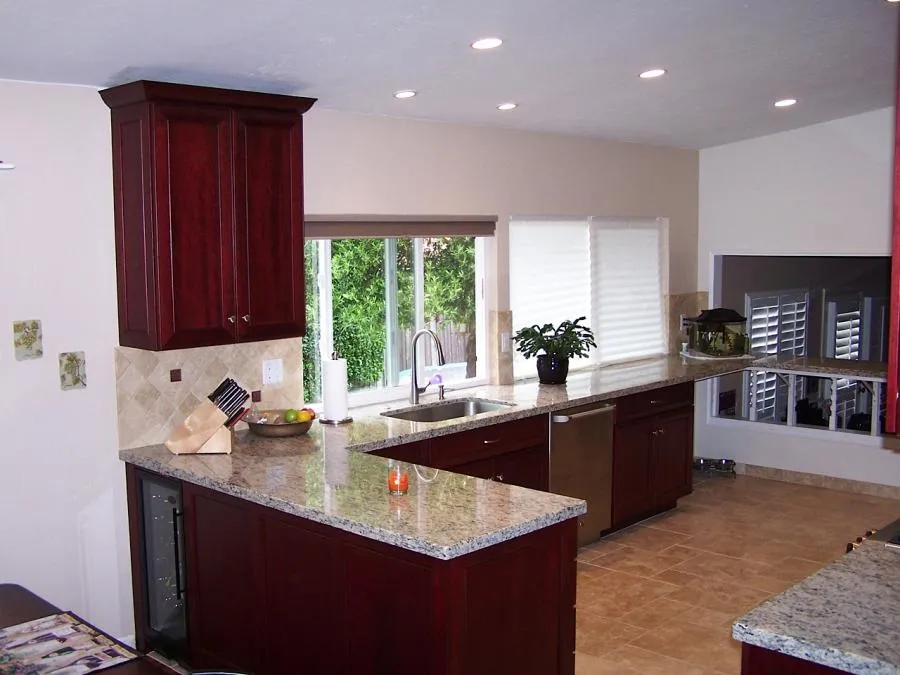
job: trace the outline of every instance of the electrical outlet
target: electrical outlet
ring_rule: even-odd
[[[511,351],[511,337],[510,333],[506,332],[502,332],[500,336],[500,347],[502,353],[507,353]]]
[[[269,360],[263,361],[262,366],[262,381],[263,385],[270,384],[277,384],[283,381],[283,359],[273,359]]]

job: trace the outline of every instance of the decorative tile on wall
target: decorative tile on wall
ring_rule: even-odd
[[[161,352],[153,352],[123,347],[116,348],[116,380],[119,444],[122,449],[162,443],[195,407],[226,377],[231,377],[248,391],[259,390],[263,393],[260,407],[281,408],[302,406],[301,342],[298,338],[281,340]],[[262,360],[283,358],[283,383],[262,386]],[[171,382],[170,370],[181,369],[181,381]]]
[[[59,369],[60,385],[62,390],[85,389],[87,385],[86,376],[86,365],[85,354],[82,350],[77,352],[67,352],[59,354]]]
[[[13,331],[14,339],[15,359],[20,361],[41,358],[43,354],[42,335],[42,326],[40,320],[22,320],[13,322]]]

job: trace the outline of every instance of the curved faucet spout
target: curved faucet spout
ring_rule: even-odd
[[[424,393],[430,381],[426,383],[424,387],[418,387],[418,368],[416,347],[419,338],[425,335],[429,335],[434,343],[437,354],[438,365],[443,366],[445,361],[441,343],[436,333],[429,329],[421,329],[414,334],[411,341],[411,379],[410,404],[418,404],[420,394]],[[441,379],[439,382],[439,400],[444,400],[444,386]]]

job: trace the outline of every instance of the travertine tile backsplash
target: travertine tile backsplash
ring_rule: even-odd
[[[681,347],[680,343],[684,339],[679,331],[680,315],[691,317],[697,316],[702,310],[709,309],[708,292],[704,291],[668,295],[668,302],[669,335],[668,344],[670,353],[678,353]]]
[[[116,379],[119,447],[125,449],[164,442],[195,406],[226,377],[231,377],[249,391],[258,390],[262,392],[262,407],[282,408],[302,406],[301,339],[281,340],[192,349],[154,352],[122,347],[116,348]],[[281,384],[261,386],[261,362],[273,358],[283,358],[284,380]],[[181,382],[170,382],[171,369],[181,369]]]

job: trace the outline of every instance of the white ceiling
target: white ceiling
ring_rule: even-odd
[[[893,105],[899,5],[879,0],[431,0],[0,0],[0,79],[108,86],[138,79],[154,79],[305,95],[320,99],[316,106],[372,114],[560,132],[692,148],[709,147]],[[505,44],[492,52],[475,52],[468,43],[483,36],[500,36]],[[660,80],[640,80],[637,73],[655,65],[670,71]],[[790,96],[800,100],[795,108],[774,110],[771,101]],[[421,95],[405,101],[394,100],[393,90],[415,88]],[[501,113],[494,106],[509,99],[521,105],[516,111]]]

